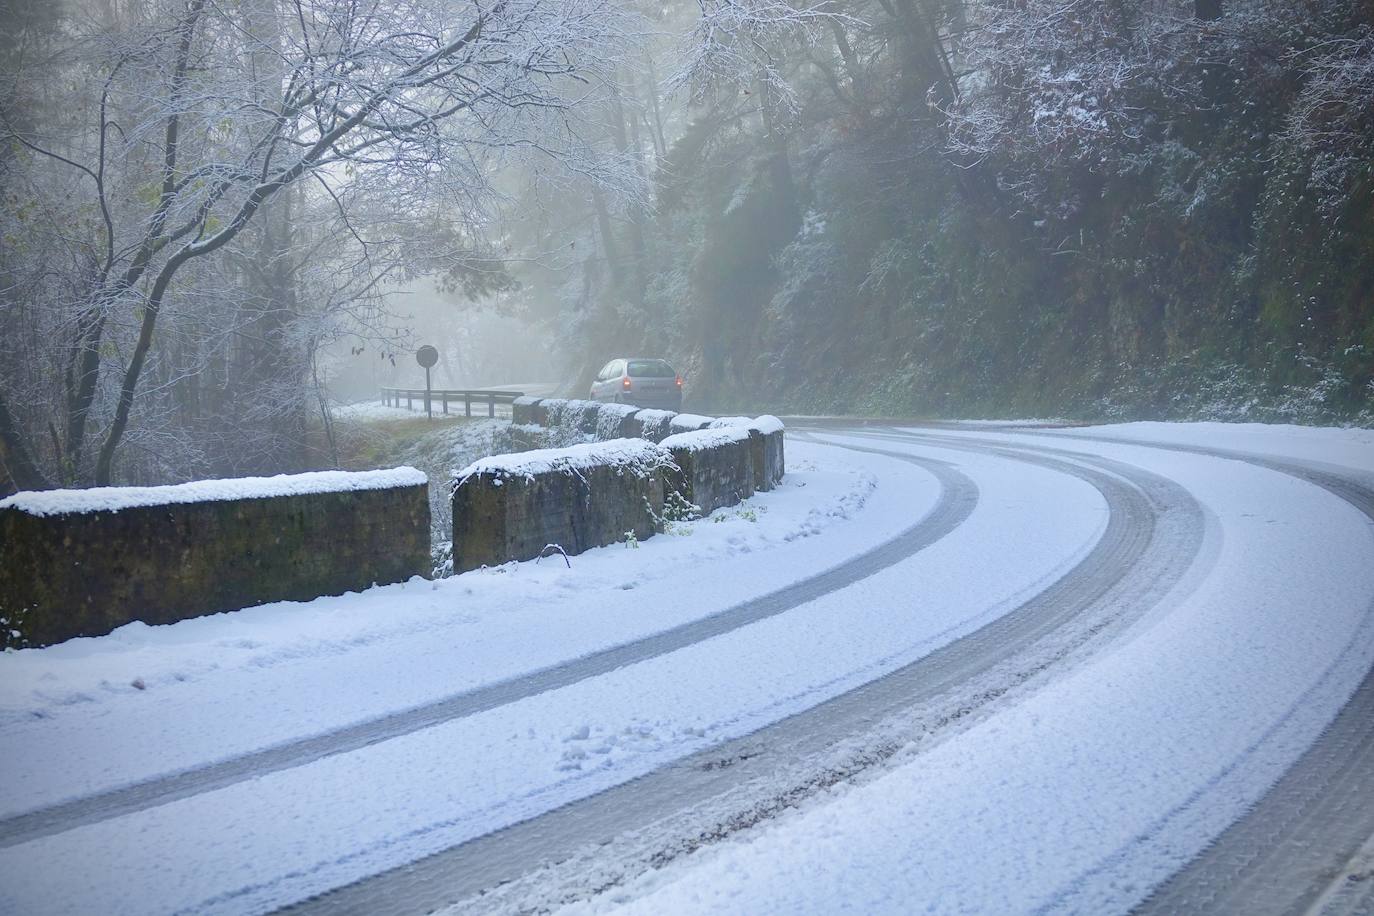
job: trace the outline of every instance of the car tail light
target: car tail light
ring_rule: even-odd
[[[628,391],[631,387],[631,379],[628,377],[624,377],[622,380],[622,387]]]
[[[678,375],[675,380],[676,386],[680,389],[683,385],[683,381],[682,376]]]

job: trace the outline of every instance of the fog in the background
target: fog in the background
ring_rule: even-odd
[[[440,388],[531,387],[584,396],[594,371],[615,356],[662,356],[684,377],[684,406],[697,413],[788,413],[970,418],[1209,419],[1374,424],[1374,7],[1335,0],[1145,0],[1121,5],[1079,0],[526,0],[489,6],[475,57],[448,38],[473,26],[477,6],[434,0],[189,3],[9,0],[0,11],[0,336],[0,495],[16,489],[174,481],[333,466],[330,408],[424,382],[414,349],[428,343],[442,353],[430,382]],[[405,65],[419,46],[446,48],[419,97]],[[373,111],[317,150],[321,116]]]
[[[332,347],[323,363],[327,373],[326,383],[333,401],[344,404],[378,399],[381,387],[424,388],[425,372],[415,359],[415,350],[428,343],[440,352],[440,360],[431,371],[431,384],[435,389],[514,388],[533,383],[545,385],[564,382],[570,371],[567,358],[558,353],[548,329],[519,316],[510,296],[475,303],[461,294],[439,290],[431,279],[420,279],[386,292],[386,310],[409,335],[403,345],[387,347],[348,338]]]

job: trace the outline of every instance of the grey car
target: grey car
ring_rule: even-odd
[[[683,384],[681,376],[663,358],[614,358],[602,368],[591,385],[590,398],[597,401],[613,402],[673,410],[681,410]]]

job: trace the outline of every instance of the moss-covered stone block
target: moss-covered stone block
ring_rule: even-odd
[[[627,531],[640,541],[655,534],[663,508],[662,468],[668,463],[667,453],[642,439],[614,441],[486,458],[469,466],[456,477],[453,492],[453,556],[455,572],[535,558],[550,544],[557,544],[569,556],[625,539]]]
[[[428,485],[420,472],[405,468],[414,479],[404,484],[369,486],[365,475],[298,475],[164,487],[22,493],[0,503],[0,617],[21,634],[9,643],[41,647],[79,636],[99,636],[135,620],[155,625],[280,600],[304,601],[428,574],[430,564]],[[254,480],[265,481],[279,494],[184,500],[178,498],[220,483],[219,491],[254,493]],[[312,493],[310,487],[326,476],[344,488]],[[72,494],[63,510],[63,494]],[[297,487],[291,481],[311,478]]]
[[[676,415],[673,411],[654,409],[641,409],[634,415],[635,421],[639,428],[639,432],[642,438],[655,443],[660,442],[672,434],[671,423]]]
[[[617,403],[603,403],[598,406],[595,437],[599,442],[619,438],[642,438],[639,434],[640,429],[633,419],[639,408],[632,405]]]
[[[598,432],[598,423],[602,404],[598,402],[582,400],[568,401],[568,407],[565,408],[567,419],[567,424],[583,434],[594,435]]]
[[[755,493],[755,474],[750,431],[744,427],[730,427],[681,433],[667,438],[661,444],[671,455],[674,467],[665,471],[665,489],[679,493],[681,497],[707,514],[718,508],[734,505]]]
[[[512,401],[512,425],[540,425],[547,416],[547,411],[539,411],[542,398],[523,396]]]
[[[751,448],[754,460],[755,489],[759,491],[773,490],[782,481],[785,471],[785,425],[776,417],[765,415],[750,421],[748,427],[751,437]]]

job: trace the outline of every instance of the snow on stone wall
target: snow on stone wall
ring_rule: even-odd
[[[167,487],[102,489],[18,494],[0,503],[0,616],[21,633],[20,644],[44,646],[78,636],[99,636],[134,620],[154,625],[280,600],[306,601],[426,574],[430,568],[429,511],[426,476],[412,468],[354,474],[332,472],[203,482]]]
[[[520,477],[532,478],[538,474],[580,472],[603,466],[622,469],[634,473],[648,472],[659,467],[668,458],[663,448],[641,439],[617,439],[553,449],[542,449],[485,457],[473,462],[455,474],[455,486],[461,485],[472,476],[484,476],[505,479]]]
[[[731,416],[713,419],[708,428],[717,428],[733,426],[747,426],[752,422],[751,418],[744,416]]]
[[[206,480],[174,485],[143,487],[107,487],[20,492],[0,501],[0,510],[13,509],[37,516],[98,512],[117,512],[124,509],[181,504],[387,489],[427,484],[426,475],[412,467],[360,472],[326,471],[264,477],[250,477]]]
[[[633,438],[639,430],[627,428],[626,421],[634,416],[640,409],[632,405],[615,403],[600,404],[595,431],[595,435],[598,440],[608,440],[618,438]]]
[[[678,413],[669,422],[669,429],[673,434],[703,429],[711,425],[713,418],[694,414]]]
[[[774,433],[783,433],[785,429],[783,422],[775,416],[769,415],[762,415],[754,419],[746,422],[748,426],[766,435]]]
[[[679,433],[664,439],[659,445],[670,450],[702,451],[733,443],[746,442],[750,439],[750,431],[746,426],[709,428]]]
[[[659,442],[672,433],[670,425],[676,414],[672,411],[652,409],[642,409],[635,414],[635,420],[639,423],[641,436],[653,442]]]
[[[698,507],[703,514],[708,514],[718,508],[734,505],[755,493],[755,472],[750,430],[743,427],[728,427],[681,433],[664,439],[660,446],[668,450],[673,460],[674,470],[667,471],[665,489],[677,491],[686,502]]]
[[[663,471],[670,463],[669,452],[643,439],[618,439],[612,441],[483,458],[457,473],[453,490],[453,560],[455,573],[538,557],[551,544],[569,556],[626,539],[627,534],[642,540],[655,534],[663,511]]]
[[[529,447],[566,442],[577,436],[590,435],[599,442],[573,448],[543,449],[481,461],[457,474],[454,496],[454,555],[456,571],[533,557],[547,544],[572,539],[577,551],[623,538],[625,531],[634,529],[638,538],[648,536],[633,525],[617,532],[597,529],[590,537],[579,532],[593,529],[590,494],[579,502],[569,483],[545,481],[553,476],[584,475],[604,467],[626,467],[627,455],[636,454],[632,473],[617,472],[609,487],[620,487],[616,481],[641,480],[646,464],[656,464],[661,494],[674,492],[706,513],[734,504],[760,490],[772,490],[781,480],[784,467],[784,426],[775,416],[716,418],[614,404],[553,399],[543,401],[518,415],[530,421],[517,427],[513,441]],[[505,481],[518,476],[531,485],[529,491],[513,490]],[[618,497],[601,488],[594,497],[619,506]],[[474,476],[495,478],[488,484],[464,483]],[[643,450],[659,443],[659,459]],[[635,443],[627,453],[619,443]],[[560,513],[558,499],[567,501]]]

